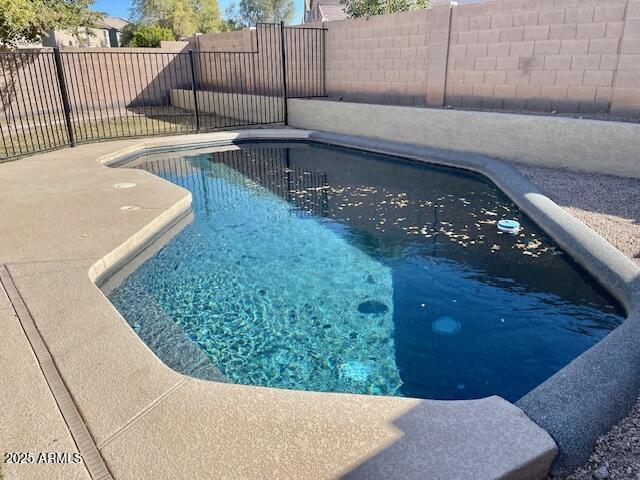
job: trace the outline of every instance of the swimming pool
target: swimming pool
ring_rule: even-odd
[[[487,179],[473,173],[353,150],[308,143],[270,144],[247,144],[211,153],[143,157],[129,166],[145,169],[192,191],[195,219],[109,294],[109,298],[145,342],[167,365],[195,377],[284,388],[449,399],[468,399],[497,394],[514,401],[559,370],[622,322],[624,310]],[[517,219],[524,228],[519,235],[500,234],[495,226],[499,219]]]

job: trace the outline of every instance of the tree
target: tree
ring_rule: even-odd
[[[241,22],[247,26],[252,26],[262,22],[271,23],[277,23],[281,21],[288,23],[292,20],[295,11],[294,0],[240,0],[239,9],[239,14]]]
[[[202,33],[216,32],[223,30],[222,25],[223,21],[220,15],[218,4],[216,0],[201,0],[196,6],[197,15],[198,31]]]
[[[220,31],[222,22],[218,7],[217,0],[132,0],[131,15],[135,22],[140,24],[157,25],[170,29],[177,38],[190,36],[197,32],[204,33]]]
[[[76,33],[82,29],[90,29],[95,27],[98,21],[102,18],[103,14],[89,9],[94,0],[0,0],[0,44],[14,46],[22,41],[33,42],[39,41],[41,37],[48,29],[65,29]]]
[[[345,6],[345,10],[349,16],[354,17],[370,16],[398,12],[413,10],[418,10],[428,8],[430,4],[430,0],[340,0],[341,4]]]
[[[232,1],[227,6],[225,10],[224,17],[221,23],[221,31],[225,32],[230,31],[240,30],[246,26],[243,22],[238,11],[237,5]]]
[[[159,48],[162,40],[175,40],[175,36],[171,29],[157,25],[144,25],[128,24],[123,30],[121,40],[123,46],[130,47],[148,47]]]

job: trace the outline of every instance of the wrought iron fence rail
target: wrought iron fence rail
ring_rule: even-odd
[[[325,61],[325,29],[286,27],[282,24],[259,24],[255,30],[255,50],[245,51],[132,52],[110,51],[24,51],[0,52],[0,100],[2,104],[0,115],[0,162],[39,152],[100,140],[198,132],[255,125],[287,123],[286,98],[326,96]]]

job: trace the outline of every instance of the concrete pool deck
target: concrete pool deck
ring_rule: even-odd
[[[108,168],[100,164],[146,148],[256,138],[307,138],[311,132],[287,129],[260,130],[110,142],[45,153],[0,166],[0,264],[7,267],[2,281],[10,299],[0,291],[0,318],[7,334],[0,337],[0,358],[4,372],[0,384],[6,394],[0,399],[0,427],[3,451],[43,451],[70,452],[96,450],[101,458],[92,460],[88,471],[80,464],[4,465],[6,478],[211,478],[212,472],[219,478],[424,478],[427,471],[429,478],[535,478],[544,476],[557,451],[552,438],[516,407],[499,398],[452,402],[293,391],[201,381],[180,375],[159,362],[95,285],[189,211],[190,193],[142,170]],[[24,330],[25,316],[31,317],[40,336],[90,436],[78,439],[76,424],[69,427],[69,405],[58,405],[34,353]],[[123,181],[136,183],[135,188],[114,188]],[[637,271],[622,265],[632,277]]]

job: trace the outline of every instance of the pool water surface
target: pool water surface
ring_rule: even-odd
[[[167,154],[142,157],[125,167],[142,168],[192,191],[194,220],[108,293],[108,297],[146,344],[169,366],[192,376],[244,384],[307,390],[405,396],[438,399],[471,399],[496,394],[514,402],[586,350],[622,322],[625,314],[621,306],[486,178],[474,173],[359,151],[308,143],[253,143],[202,154]],[[497,220],[516,219],[523,228],[517,235],[498,233]]]

